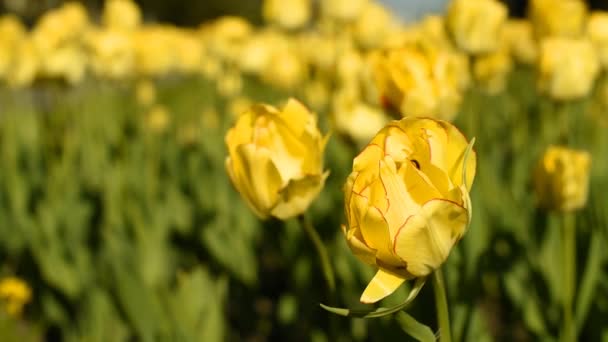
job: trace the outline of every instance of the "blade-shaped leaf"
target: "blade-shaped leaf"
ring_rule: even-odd
[[[411,290],[408,296],[404,302],[395,306],[388,308],[366,309],[360,310],[356,310],[344,308],[339,308],[327,306],[323,304],[319,304],[322,308],[330,312],[343,316],[361,318],[376,318],[383,317],[402,310],[409,306],[417,296],[424,285],[427,278],[418,278]]]

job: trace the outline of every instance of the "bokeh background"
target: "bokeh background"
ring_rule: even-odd
[[[453,113],[450,118],[468,138],[475,137],[479,171],[472,193],[474,213],[471,227],[444,265],[455,341],[563,341],[564,303],[570,300],[579,341],[608,341],[608,275],[607,271],[608,195],[608,82],[598,57],[575,56],[547,71],[572,70],[564,84],[590,84],[589,90],[564,99],[542,87],[538,49],[544,37],[515,36],[504,51],[469,52],[452,42],[444,21],[448,1],[313,1],[308,23],[286,28],[264,15],[261,0],[137,1],[138,20],[125,7],[110,15],[103,0],[74,2],[31,0],[2,0],[0,8],[0,86],[0,299],[0,341],[365,341],[408,340],[406,323],[398,315],[368,320],[339,317],[320,309],[319,303],[364,309],[358,298],[375,271],[355,258],[347,247],[340,226],[344,221],[342,186],[352,167],[352,160],[377,129],[400,114],[384,105],[367,62],[372,53],[414,42],[465,60],[467,87],[452,87],[452,74],[436,81],[428,95],[431,102],[456,88],[456,102],[446,101]],[[324,159],[331,174],[323,191],[307,213],[327,248],[338,280],[335,294],[326,288],[315,250],[296,220],[260,222],[249,210],[226,176],[224,135],[237,116],[257,101],[281,106],[288,97],[296,97],[318,114],[322,131],[332,133]],[[576,220],[575,295],[569,300],[562,275],[564,264],[563,214],[539,208],[532,174],[546,147],[559,143],[591,154],[590,189],[586,206],[570,214]],[[427,285],[408,312],[418,320],[436,330],[433,293]],[[586,8],[583,23],[587,27],[588,12],[608,10],[606,2],[568,0]],[[504,1],[512,18],[526,18],[527,1]],[[515,55],[515,42],[532,41],[533,58],[525,61]],[[408,284],[381,303],[383,307],[398,304],[408,295]],[[348,9],[362,3],[360,12],[325,14],[324,2]],[[121,43],[132,34],[136,36],[135,58]],[[563,35],[587,41],[592,35],[584,29]],[[114,24],[130,33],[113,35]],[[569,23],[574,13],[555,20]]]

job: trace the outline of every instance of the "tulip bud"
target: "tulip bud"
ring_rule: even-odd
[[[476,154],[471,150],[467,157],[468,144],[464,136],[449,122],[425,118],[406,118],[390,123],[376,135],[370,143],[353,161],[353,171],[348,178],[345,187],[345,210],[348,224],[342,227],[347,243],[355,255],[364,262],[379,267],[378,272],[368,285],[361,298],[363,303],[373,303],[389,295],[407,279],[427,276],[444,262],[453,246],[465,233],[471,218],[471,207],[469,193],[475,174]]]
[[[251,109],[240,116],[235,125],[227,132],[226,139],[229,155],[226,160],[226,167],[231,181],[257,216],[263,219],[272,216],[283,220],[303,213],[322,189],[329,172],[323,172],[323,153],[328,137],[323,137],[318,129],[316,117],[297,100],[290,99],[281,111],[269,105],[254,105]]]
[[[553,210],[564,211],[571,211],[584,207],[587,201],[588,193],[589,176],[591,160],[590,154],[585,151],[569,149],[564,147],[550,146],[547,150],[537,166],[535,173],[535,188],[539,203],[542,207]]]
[[[592,45],[588,40],[564,38],[546,38],[541,43],[540,58],[538,67],[539,71],[539,76],[538,85],[541,91],[556,99],[563,100],[570,100],[586,96],[590,91],[599,72],[600,68],[599,62],[595,51]]]

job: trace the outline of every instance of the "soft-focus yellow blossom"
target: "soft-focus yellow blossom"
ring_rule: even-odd
[[[174,30],[171,36],[171,44],[173,47],[175,58],[175,67],[177,71],[188,74],[197,73],[201,71],[201,66],[204,55],[203,47],[201,43],[194,33],[186,30]]]
[[[601,64],[604,69],[608,69],[608,12],[602,11],[595,11],[590,16],[587,25],[587,35],[595,46]]]
[[[18,317],[23,310],[23,306],[31,300],[32,295],[31,290],[27,283],[20,279],[15,277],[7,277],[0,280],[0,300],[3,304],[3,308],[9,316]]]
[[[155,83],[151,80],[146,78],[137,82],[135,89],[135,97],[139,105],[146,107],[152,105],[156,100],[156,87]]]
[[[354,37],[361,46],[365,48],[373,48],[381,46],[394,25],[393,18],[386,8],[379,4],[374,2],[368,2],[365,6],[360,17],[354,22]]]
[[[11,15],[9,14],[0,16],[0,35],[1,39],[15,42],[24,38],[26,34],[26,29],[24,25],[17,16]]]
[[[298,37],[297,45],[299,54],[310,64],[314,67],[324,72],[331,72],[335,66],[339,53],[338,43],[335,38],[321,35],[317,32],[308,32]]]
[[[461,49],[472,54],[486,53],[495,50],[498,46],[500,39],[501,30],[507,18],[508,12],[506,6],[497,0],[479,0],[475,1],[467,0],[453,0],[449,5],[446,19],[448,28],[457,46]]]
[[[389,119],[380,108],[374,107],[361,101],[361,97],[354,85],[348,85],[336,92],[333,98],[332,109],[332,116],[334,125],[337,131],[350,137],[359,143],[367,143],[381,129],[386,125]]]
[[[12,61],[16,58],[16,47],[24,38],[26,34],[26,29],[19,19],[13,15],[2,15],[0,18],[0,80],[5,77],[9,77],[7,75],[10,71]]]
[[[231,118],[236,119],[241,115],[246,113],[253,105],[252,100],[247,97],[243,96],[239,96],[232,99],[229,103],[227,107],[227,111]]]
[[[513,67],[513,62],[508,50],[506,49],[499,49],[494,52],[482,55],[476,56],[474,60],[473,69],[473,73],[476,81],[482,90],[492,95],[495,95],[503,91],[507,85],[508,77]]]
[[[595,51],[591,43],[587,40],[556,37],[554,38],[546,38],[541,42],[540,57],[538,68],[539,70],[539,77],[538,84],[541,91],[556,99],[563,100],[570,100],[586,96],[590,91],[599,72],[600,68],[599,62]]]
[[[241,55],[238,62],[242,70],[246,72],[261,75],[270,63],[273,56],[278,51],[289,49],[289,45],[290,45],[288,36],[275,30],[270,29],[261,31],[255,34],[248,40],[244,43]]]
[[[75,44],[67,44],[45,54],[40,54],[41,68],[41,72],[43,76],[51,78],[62,79],[73,85],[80,82],[85,76],[88,61],[87,56],[83,48]]]
[[[539,162],[535,171],[535,188],[539,203],[543,207],[551,210],[564,211],[570,211],[583,208],[587,202],[589,186],[589,178],[591,159],[590,154],[586,151],[570,149],[565,147],[557,146],[550,146],[546,151]]]
[[[148,130],[153,133],[162,133],[166,131],[169,125],[170,121],[170,117],[167,108],[161,105],[154,105],[145,115],[145,125]]]
[[[16,44],[14,52],[14,57],[6,75],[8,84],[13,87],[19,88],[31,85],[35,79],[40,67],[40,56],[39,56],[35,46],[31,39],[24,39]]]
[[[104,26],[112,30],[127,31],[135,30],[141,24],[141,13],[137,4],[131,0],[106,0],[105,3],[102,15],[102,22]]]
[[[328,103],[330,98],[330,86],[327,81],[319,80],[312,80],[307,82],[304,86],[304,92],[306,100],[306,103],[310,104],[312,108],[317,109],[321,109],[325,107]]]
[[[452,48],[454,47],[451,39],[447,31],[445,19],[443,16],[435,15],[428,15],[421,20],[417,25],[419,36],[417,40],[420,44],[432,46],[438,48]]]
[[[46,12],[37,23],[32,33],[35,42],[43,55],[55,49],[60,47],[61,44],[72,43],[84,35],[89,25],[88,15],[85,9],[81,3],[69,2],[57,9]]]
[[[271,85],[279,88],[288,89],[292,89],[301,83],[306,75],[306,64],[298,54],[292,49],[285,50],[278,50],[273,53],[262,74],[262,79]]]
[[[135,51],[131,37],[129,34],[122,31],[112,30],[96,30],[90,32],[87,36],[87,44],[89,51],[90,64],[93,72],[99,77],[103,77],[117,79],[123,79],[133,75],[135,67]]]
[[[268,22],[277,24],[277,25],[286,29],[297,29],[307,24],[311,16],[311,0],[264,0],[262,10],[263,16]]]
[[[376,78],[380,94],[384,98],[404,116],[432,117],[449,121],[453,119],[458,110],[462,100],[462,95],[460,90],[462,78],[458,73],[462,72],[460,64],[455,63],[454,54],[448,51],[422,49],[410,46],[405,48],[388,51],[384,56],[380,56],[375,62],[377,66]]]
[[[218,19],[209,24],[204,24],[201,28],[200,33],[208,49],[213,56],[222,58],[224,60],[231,63],[238,61],[241,56],[242,50],[244,45],[252,35],[253,29],[251,25],[244,18],[227,16]]]
[[[362,56],[357,50],[353,49],[349,49],[341,53],[337,60],[336,71],[336,77],[338,82],[347,83],[357,82],[359,78],[363,65],[364,61]]]
[[[530,0],[528,7],[528,15],[534,27],[535,33],[538,38],[553,36],[578,37],[583,32],[587,17],[587,8],[585,2],[580,0]]]
[[[216,85],[217,90],[219,94],[225,97],[229,98],[235,96],[241,92],[243,86],[243,82],[242,77],[237,70],[228,70],[221,74],[217,80]]]
[[[282,110],[266,105],[256,105],[239,117],[235,125],[227,132],[226,139],[229,155],[226,160],[226,168],[233,184],[251,208],[260,218],[265,219],[271,216],[281,219],[286,219],[303,213],[322,189],[328,173],[323,171],[323,153],[328,137],[323,137],[318,128],[316,116],[296,100],[290,99]]]
[[[509,19],[506,23],[503,30],[503,39],[505,40],[503,43],[511,53],[517,62],[524,64],[532,64],[536,62],[538,57],[539,49],[537,41],[535,39],[532,25],[529,21],[518,19]]]
[[[427,276],[442,265],[454,245],[465,233],[471,218],[471,203],[469,193],[475,175],[476,155],[472,150],[465,162],[465,154],[468,144],[464,136],[451,123],[425,118],[405,118],[390,123],[378,133],[365,149],[354,159],[352,172],[345,183],[345,207],[347,222],[342,228],[349,246],[355,255],[364,262],[378,267],[378,271],[361,296],[362,303],[374,303],[389,295],[407,279]],[[466,180],[462,175],[466,168]]]
[[[360,16],[365,8],[369,0],[321,0],[321,11],[323,15],[329,18],[341,21],[350,21],[354,20]]]
[[[171,71],[175,64],[176,57],[173,48],[168,27],[159,25],[154,25],[143,28],[134,32],[133,37],[133,41],[135,53],[135,64],[137,72],[146,76],[157,76],[164,75]]]

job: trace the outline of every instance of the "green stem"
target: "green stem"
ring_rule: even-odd
[[[446,294],[445,285],[442,273],[440,267],[433,272],[432,280],[435,299],[436,311],[439,328],[439,341],[444,342],[451,342],[451,332],[448,308],[447,298]]]
[[[561,339],[562,342],[576,341],[573,313],[573,301],[575,290],[576,268],[576,241],[575,218],[575,214],[571,213],[564,213],[562,218],[563,224],[562,230],[563,252],[563,286],[564,290],[563,305],[563,327]]]
[[[315,248],[320,259],[321,265],[329,290],[333,294],[335,287],[335,281],[334,274],[328,254],[322,241],[316,230],[314,228],[309,218],[304,214],[298,215],[298,220],[301,226],[306,233],[313,244]]]

